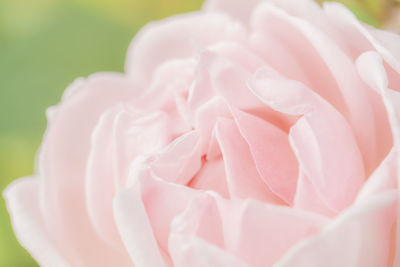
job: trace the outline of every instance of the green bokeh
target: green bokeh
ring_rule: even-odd
[[[161,18],[171,14],[198,9],[201,5],[202,0],[97,0],[0,0],[0,192],[15,178],[32,174],[34,167],[34,157],[39,146],[46,125],[45,112],[46,108],[58,102],[64,89],[76,78],[96,72],[109,71],[123,71],[125,53],[129,43],[136,31],[148,21]],[[0,199],[0,266],[38,266],[27,252],[17,243],[11,228],[3,199]],[[347,2],[359,17],[370,24],[379,25],[382,18],[384,0],[369,0],[365,1],[349,0]]]

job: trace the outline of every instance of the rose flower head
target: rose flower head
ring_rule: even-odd
[[[361,24],[341,3],[327,3],[321,6],[310,0],[207,0],[201,11],[171,17],[145,26],[134,39],[128,51],[125,74],[99,73],[73,83],[65,92],[59,104],[48,109],[48,125],[39,154],[36,175],[13,182],[4,193],[14,229],[20,242],[42,266],[231,267],[371,267],[400,266],[400,235],[398,210],[400,163],[400,36]]]

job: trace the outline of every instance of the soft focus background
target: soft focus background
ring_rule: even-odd
[[[163,18],[170,15],[199,9],[203,0],[0,0],[0,192],[13,180],[21,176],[30,175],[34,172],[34,157],[39,147],[46,124],[45,111],[48,106],[56,104],[59,100],[63,91],[75,78],[88,75],[95,72],[112,71],[122,72],[126,50],[134,34],[147,22]],[[342,0],[363,21],[378,27],[384,26],[400,31],[400,14],[396,15],[395,0]],[[25,250],[16,241],[11,228],[3,199],[0,198],[0,266],[20,267],[37,265]]]

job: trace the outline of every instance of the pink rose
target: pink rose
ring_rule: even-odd
[[[267,0],[208,0],[201,12],[176,16],[146,26],[135,39],[129,50],[125,74],[98,74],[76,82],[68,88],[60,103],[48,111],[49,124],[39,156],[37,174],[32,178],[23,178],[11,184],[4,193],[18,240],[42,266],[75,266],[200,267],[204,266],[357,267],[400,266],[399,240],[398,184],[400,168],[400,36],[361,25],[348,10],[336,3],[328,3],[322,8],[312,1]]]

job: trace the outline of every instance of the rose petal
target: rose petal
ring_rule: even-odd
[[[259,118],[238,110],[232,109],[233,114],[239,130],[241,134],[248,144],[256,165],[256,167],[260,174],[263,181],[267,184],[271,191],[287,202],[292,204],[296,188],[298,172],[298,164],[289,144],[288,135],[275,126]]]
[[[247,48],[247,44],[246,46],[236,42],[230,41],[221,41],[217,43],[210,46],[209,50],[235,63],[245,70],[251,73],[255,72],[259,68],[266,64],[264,60]]]
[[[303,238],[314,233],[327,222],[326,218],[310,213],[294,210],[290,208],[264,204],[260,202],[251,200],[225,200],[214,194],[204,194],[194,199],[183,214],[174,219],[171,234],[181,234],[181,242],[187,242],[188,247],[195,246],[190,242],[200,240],[205,244],[209,243],[217,248],[224,248],[227,252],[220,254],[225,256],[228,251],[251,266],[272,266],[277,259],[288,249]],[[172,238],[169,242],[176,242]],[[214,260],[205,258],[211,262]]]
[[[385,160],[378,168],[362,188],[354,205],[342,214],[320,234],[302,242],[286,255],[284,259],[277,266],[328,266],[388,266],[390,246],[395,246],[391,243],[392,233],[392,226],[395,221],[395,206],[397,198],[396,194],[397,180],[397,156],[395,151],[392,151]],[[340,251],[336,247],[341,247]]]
[[[192,13],[190,14],[178,15],[163,20],[159,22],[154,22],[144,27],[136,36],[128,51],[126,66],[126,72],[137,81],[141,84],[149,84],[156,68],[164,62],[170,59],[184,58],[196,54],[196,50],[200,49],[220,40],[241,40],[244,36],[244,30],[240,24],[236,23],[226,16],[221,14],[214,14]]]
[[[124,185],[127,178],[131,162],[139,155],[150,153],[166,145],[170,139],[170,121],[167,115],[161,112],[151,113],[144,116],[130,112],[124,106],[118,106],[102,115],[92,135],[91,149],[87,163],[86,178],[86,200],[90,219],[94,226],[97,233],[108,242],[117,247],[121,245],[120,238],[116,229],[112,214],[112,200],[116,191]]]
[[[105,241],[110,243],[117,247],[120,243],[120,237],[116,229],[114,220],[112,214],[112,202],[116,189],[117,180],[114,176],[114,167],[112,163],[113,159],[112,154],[113,146],[112,131],[107,129],[112,129],[115,115],[115,110],[102,115],[98,124],[92,136],[92,148],[89,155],[86,176],[86,201],[88,208],[88,215],[96,231]]]
[[[319,195],[314,186],[310,181],[310,179],[301,171],[298,180],[296,194],[293,205],[294,208],[299,208],[305,210],[314,212],[331,218],[333,217],[338,213],[329,208],[329,207]]]
[[[200,170],[187,186],[195,189],[206,190],[211,190],[216,192],[222,196],[226,198],[230,197],[227,184],[225,171],[224,166],[224,161],[221,157],[214,159],[210,160],[206,160],[203,164],[202,168]]]
[[[310,40],[302,33],[301,29],[296,28],[298,18],[293,18],[280,9],[265,2],[257,8],[252,17],[252,25],[253,35],[260,36],[261,40],[268,38],[262,42],[258,49],[262,51],[264,44],[272,42],[266,49],[263,54],[274,51],[277,57],[271,61],[271,66],[289,78],[299,81],[315,91],[339,110],[346,110],[345,100],[341,94],[336,82],[327,65]],[[299,66],[296,69],[289,72],[284,68],[292,68],[292,63]],[[279,59],[285,63],[278,63]],[[283,58],[279,57],[283,54]],[[296,23],[292,22],[294,19]],[[267,56],[269,58],[274,56]]]
[[[268,205],[255,201],[241,201],[228,203],[222,200],[218,202],[224,229],[225,246],[227,250],[231,252],[247,262],[252,266],[271,266],[292,246],[306,237],[315,233],[327,222],[326,218],[313,213],[309,213],[282,206]]]
[[[384,50],[382,56],[376,52],[367,52],[361,55],[357,60],[357,64],[360,75],[369,86],[380,93],[387,110],[388,115],[392,130],[394,140],[394,145],[396,152],[400,150],[400,92],[388,88],[389,83],[386,71],[383,62],[383,57],[387,60],[395,60],[390,54],[385,54],[388,50]],[[400,205],[397,206],[397,225],[396,244],[400,245],[400,211]],[[396,162],[397,168],[396,172],[397,176],[397,184],[400,184],[400,156],[397,152],[397,157]],[[394,263],[394,265],[398,265],[400,262],[400,255],[396,252]],[[400,191],[397,189],[397,196],[400,200]],[[365,69],[366,63],[369,67]],[[396,63],[392,66],[396,67]]]
[[[150,161],[151,161],[150,165],[153,172],[158,176],[169,182],[184,184],[188,183],[199,170],[201,167],[201,149],[199,139],[199,133],[194,130],[180,136],[159,152],[152,155]]]
[[[226,171],[227,184],[232,197],[241,198],[251,198],[271,203],[283,204],[283,202],[273,193],[271,191],[261,178],[259,173],[256,168],[255,164],[248,145],[241,135],[234,121],[230,119],[225,119],[219,118],[216,127],[216,136],[221,149]]]
[[[222,224],[218,208],[212,198],[206,194],[202,194],[191,201],[183,213],[175,217],[171,225],[171,232],[169,240],[169,251],[176,267],[197,266],[218,266],[222,267],[227,266],[244,267],[248,265],[228,252],[223,249],[224,243],[222,232]]]
[[[170,225],[173,218],[184,211],[187,205],[192,199],[203,191],[198,190],[194,190],[186,186],[167,182],[163,179],[156,177],[151,171],[143,175],[143,174],[137,177],[137,183],[135,185],[139,187],[141,198],[155,237],[162,251],[168,254],[168,240],[170,232]]]
[[[377,49],[380,51],[384,49],[374,37],[370,35],[369,31],[366,25],[361,24],[351,11],[344,7],[342,4],[333,2],[324,2],[324,9],[326,16],[339,34],[341,35],[336,38],[345,40],[344,45],[347,46],[343,49],[350,51],[349,56],[351,56],[354,61],[364,52]],[[370,103],[374,113],[377,149],[377,163],[380,163],[385,157],[393,145],[391,131],[386,109],[380,95],[380,92],[377,93],[371,90],[367,90],[367,94],[369,95]],[[398,77],[400,75],[394,75]]]
[[[319,234],[304,240],[290,250],[280,262],[275,266],[284,267],[298,267],[319,266],[334,267],[338,266],[349,267],[364,267],[387,266],[389,259],[390,243],[392,231],[391,231],[395,218],[395,204],[397,200],[397,191],[391,191],[369,199],[358,205],[355,205],[345,212]]]
[[[62,102],[57,106],[50,119],[48,128],[46,132],[39,160],[39,174],[43,179],[41,186],[40,204],[42,210],[46,211],[43,215],[46,226],[51,236],[63,252],[75,262],[92,266],[106,266],[117,261],[122,266],[132,264],[124,251],[118,251],[103,242],[95,232],[89,218],[86,208],[84,178],[90,143],[90,136],[101,113],[108,108],[122,101],[128,100],[133,97],[137,96],[140,92],[139,88],[130,80],[119,74],[98,74],[79,84],[64,97]],[[98,254],[105,254],[99,259]]]
[[[396,177],[398,176],[397,172],[398,166],[397,167],[398,153],[400,153],[393,149],[387,156],[384,160],[380,165],[369,178],[360,191],[357,197],[356,202],[360,202],[366,199],[370,196],[386,192],[384,191],[389,191],[397,188],[398,183]]]
[[[246,82],[250,76],[251,73],[238,64],[211,51],[203,51],[200,56],[200,59],[194,83],[189,90],[188,102],[192,111],[194,111],[214,96],[222,96],[230,104],[234,105],[239,108],[247,109],[261,107],[264,105],[247,89]]]
[[[113,203],[115,220],[120,234],[126,249],[136,267],[161,266],[159,267],[168,266],[163,259],[156,240],[148,217],[141,198],[140,188],[134,185],[132,187],[123,190],[118,193]]]
[[[195,129],[199,130],[202,145],[204,148],[204,152],[207,152],[206,157],[208,160],[214,157],[218,157],[221,153],[217,142],[215,138],[215,126],[216,122],[219,117],[225,117],[230,118],[231,114],[229,106],[226,100],[220,96],[215,96],[208,101],[202,105],[196,110],[194,124]]]
[[[394,69],[400,72],[400,51],[398,45],[399,37],[392,33],[379,31],[379,30],[369,28],[364,25],[358,21],[356,17],[346,8],[342,4],[336,3],[330,3],[325,5],[326,12],[330,17],[334,19],[336,24],[340,25],[340,23],[349,29],[352,29],[352,34],[357,34],[358,38],[354,38],[354,40],[360,40],[359,43],[364,43],[360,41],[366,39],[370,44],[368,45],[364,45],[357,50],[358,54],[359,55],[367,50],[371,50],[371,46],[376,49],[390,65]],[[361,38],[364,37],[365,39]]]
[[[38,197],[40,178],[20,178],[8,186],[3,193],[5,200],[6,198],[7,208],[11,218],[12,225],[18,240],[29,252],[37,261],[41,266],[55,266],[66,267],[72,265],[61,254],[56,246],[52,241],[51,237],[47,233],[39,207],[39,195]]]

